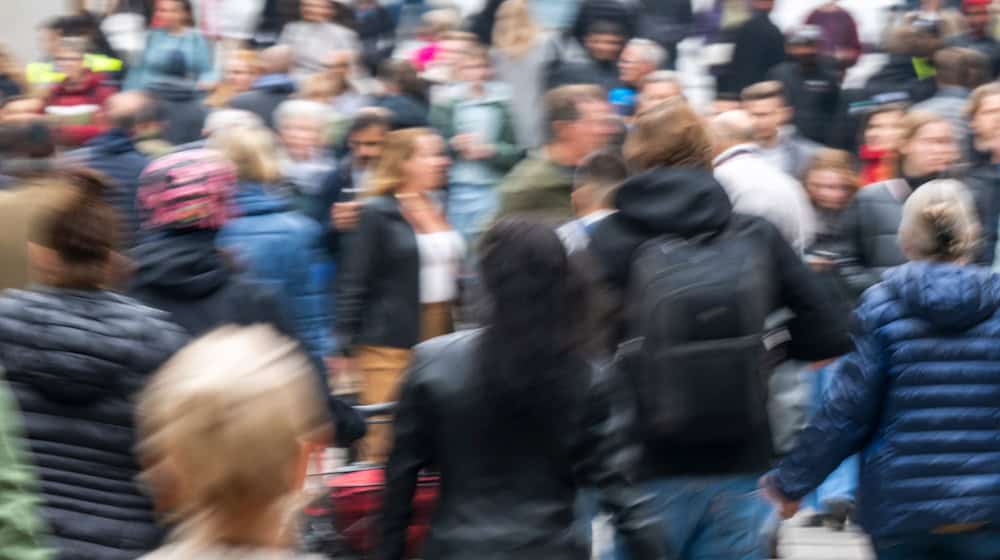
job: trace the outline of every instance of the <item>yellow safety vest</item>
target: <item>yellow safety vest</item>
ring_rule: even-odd
[[[29,83],[35,85],[46,85],[63,82],[65,75],[57,70],[54,64],[50,62],[34,62],[28,64],[26,68],[26,77]],[[85,54],[84,59],[84,67],[96,73],[111,73],[121,71],[124,65],[122,60],[100,54]]]

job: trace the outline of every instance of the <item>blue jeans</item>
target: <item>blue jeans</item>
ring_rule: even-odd
[[[457,183],[449,185],[447,204],[447,217],[449,222],[455,230],[462,234],[469,246],[469,253],[472,253],[478,237],[485,229],[498,211],[499,203],[499,197],[492,185],[479,185]]]
[[[854,502],[858,484],[859,472],[859,456],[855,454],[848,458],[812,493],[804,501],[803,506],[810,507],[821,514],[825,512],[825,504],[833,500],[843,500]],[[831,383],[834,365],[829,365],[814,373],[807,373],[815,376],[815,388],[813,396],[813,414],[817,413],[823,402],[824,395]]]
[[[995,560],[1000,557],[1000,531],[977,532],[947,535],[935,535],[929,534],[900,539],[874,541],[877,560]]]
[[[658,479],[645,484],[645,489],[655,496],[654,505],[664,523],[665,539],[680,560],[761,560],[767,557],[764,526],[773,509],[758,490],[758,475],[709,477],[682,477]],[[623,560],[630,558],[616,536],[616,559]]]

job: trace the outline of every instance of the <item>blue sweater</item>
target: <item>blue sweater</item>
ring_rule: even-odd
[[[164,78],[173,51],[179,51],[184,59],[188,76],[196,82],[212,81],[217,78],[214,69],[214,55],[212,47],[198,31],[186,30],[183,34],[176,36],[158,28],[149,32],[141,58],[128,72],[123,89],[130,90],[147,88],[150,83]]]
[[[926,534],[942,526],[958,524],[987,524],[1000,527],[1000,314],[1000,278],[983,268],[919,262],[888,270],[883,281],[866,292],[856,313],[855,351],[842,361],[819,413],[802,435],[798,448],[782,462],[774,478],[780,492],[797,500],[819,485],[842,460],[858,450],[863,455],[859,496],[861,524],[875,539]]]
[[[278,195],[268,192],[264,186],[252,183],[242,183],[236,201],[240,216],[227,223],[217,238],[218,245],[231,250],[246,269],[251,279],[272,289],[295,324],[296,332],[311,354],[319,358],[332,355],[335,349],[332,331],[332,291],[333,265],[321,246],[322,227],[293,208],[290,202]]]

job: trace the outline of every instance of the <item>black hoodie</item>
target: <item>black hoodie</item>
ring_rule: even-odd
[[[136,298],[152,307],[168,312],[173,320],[195,338],[225,324],[250,325],[261,323],[272,325],[289,338],[296,339],[295,328],[272,294],[261,287],[242,280],[235,272],[226,255],[215,247],[215,232],[199,231],[182,233],[169,233],[138,246],[133,255],[136,267],[130,292]],[[329,406],[336,425],[336,439],[339,445],[347,445],[365,435],[364,421],[346,405],[331,396]],[[317,360],[313,360],[323,394],[330,395],[325,366]]]
[[[791,358],[809,361],[821,360],[844,354],[850,350],[846,319],[810,271],[773,225],[761,218],[734,214],[726,192],[707,169],[681,168],[652,170],[629,179],[618,191],[615,202],[619,212],[602,221],[592,234],[591,247],[598,260],[604,264],[608,283],[621,290],[627,289],[633,253],[646,241],[666,235],[688,238],[701,234],[727,230],[756,240],[762,254],[771,259],[773,266],[773,285],[768,297],[770,310],[789,309],[796,315],[787,326],[791,336],[788,352]],[[770,429],[765,428],[739,446],[694,446],[647,454],[648,477],[750,473],[759,473],[769,468],[772,454]]]

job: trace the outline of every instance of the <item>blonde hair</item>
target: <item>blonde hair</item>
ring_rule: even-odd
[[[807,183],[810,174],[820,171],[832,171],[838,173],[849,186],[856,191],[859,187],[859,180],[852,155],[846,151],[828,148],[822,148],[814,156],[804,175]]]
[[[942,122],[950,125],[949,121],[945,118],[933,112],[920,110],[914,110],[907,113],[904,117],[902,122],[903,134],[899,146],[901,148],[910,143],[919,134],[922,129],[928,125]],[[901,159],[904,157],[897,148],[897,154]]]
[[[644,171],[658,167],[692,167],[712,169],[712,142],[703,120],[682,98],[672,98],[657,104],[639,113],[635,121],[633,129],[626,140],[623,152],[630,164],[639,170]]]
[[[994,96],[1000,95],[1000,83],[996,82],[990,82],[975,89],[970,96],[963,115],[969,120],[973,119],[980,110],[982,105],[987,98]]]
[[[957,180],[948,179],[932,181],[920,187],[909,197],[904,205],[901,223],[898,235],[900,245],[910,260],[930,260],[952,262],[971,262],[980,246],[981,229],[972,196],[963,184]]]
[[[455,10],[447,8],[445,8],[428,11],[421,18],[421,22],[426,32],[438,37],[447,32],[457,30],[461,23],[461,17]]]
[[[205,106],[217,108],[226,106],[232,98],[239,93],[229,84],[224,81],[222,81],[205,100]],[[229,54],[225,63],[227,68],[230,64],[239,63],[246,64],[250,66],[255,74],[260,74],[260,59],[256,51],[246,49],[238,49]]]
[[[191,343],[161,367],[140,396],[137,408],[144,476],[151,483],[161,506],[166,501],[171,514],[182,523],[177,531],[183,540],[208,545],[224,543],[233,545],[250,536],[240,522],[253,517],[291,520],[299,506],[300,466],[303,447],[328,424],[310,361],[296,342],[282,336],[270,326],[258,325],[249,327],[222,327]]]
[[[252,126],[222,128],[209,138],[208,146],[220,152],[235,165],[239,180],[270,184],[277,183],[282,178],[275,135],[268,128]]]
[[[436,133],[426,128],[411,128],[390,132],[386,137],[383,151],[373,175],[368,190],[369,196],[394,195],[405,180],[403,166],[415,154],[419,139]]]
[[[493,43],[503,53],[513,58],[519,58],[528,52],[538,41],[541,34],[541,29],[534,19],[529,0],[505,0],[499,8],[496,14],[496,22],[493,32]]]

